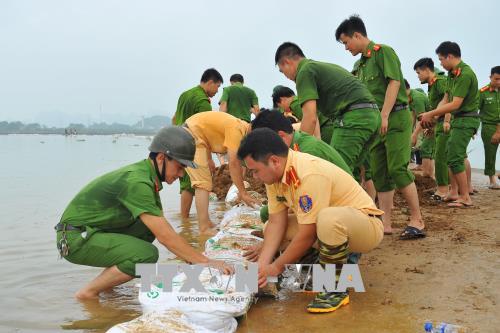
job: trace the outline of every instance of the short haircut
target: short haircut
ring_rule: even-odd
[[[279,46],[275,54],[275,65],[283,58],[285,57],[290,58],[296,58],[298,57],[305,58],[305,56],[303,52],[298,45],[295,44],[291,42],[285,42]]]
[[[221,75],[217,70],[213,68],[208,68],[210,69],[205,70],[202,76],[200,81],[204,83],[205,83],[211,80],[216,83],[221,82],[219,83],[223,83],[223,79]]]
[[[365,37],[367,37],[366,29],[364,23],[359,15],[355,14],[350,16],[349,18],[344,20],[337,28],[335,32],[335,37],[337,41],[340,41],[340,36],[343,34],[347,36],[352,37],[356,31]]]
[[[260,128],[268,128],[276,132],[283,131],[290,134],[293,133],[293,128],[289,119],[282,114],[279,110],[274,110],[262,109],[255,119],[252,122],[252,130]]]
[[[242,75],[240,74],[232,74],[230,78],[230,82],[237,82],[244,83],[244,79]]]
[[[434,63],[432,59],[430,58],[420,58],[414,65],[414,70],[427,68],[432,71],[434,71]]]
[[[500,74],[500,66],[494,66],[496,67],[492,67],[491,71],[491,75],[498,74]]]
[[[267,164],[267,161],[271,155],[274,155],[282,157],[287,157],[289,148],[287,146],[278,134],[269,128],[260,128],[250,132],[242,141],[237,154],[239,159],[242,160],[249,156],[255,161]]]
[[[278,86],[273,89],[272,99],[273,101],[273,106],[274,108],[278,107],[278,103],[279,103],[281,98],[284,97],[290,97],[295,96],[295,94],[293,90],[288,87],[284,86]]]
[[[404,81],[406,89],[410,89],[410,85],[408,81],[405,79],[404,80]]]
[[[449,41],[445,41],[440,44],[437,48],[435,52],[439,55],[445,56],[445,57],[451,54],[452,55],[456,57],[461,57],[461,51],[459,46],[457,43]]]

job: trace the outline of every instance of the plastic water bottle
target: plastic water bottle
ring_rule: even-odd
[[[434,326],[432,322],[433,321],[426,321],[424,325],[425,332],[436,333],[466,333],[468,332],[467,328],[464,327],[459,325],[450,324],[442,322]]]

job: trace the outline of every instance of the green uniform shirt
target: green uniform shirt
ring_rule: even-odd
[[[318,113],[322,113],[329,119],[336,119],[351,105],[361,103],[373,103],[374,99],[364,85],[345,69],[337,65],[306,59],[302,59],[298,65],[296,79],[296,85],[299,102],[301,105],[310,100],[316,100]]]
[[[302,109],[297,96],[295,96],[290,104],[290,108],[293,115],[300,121],[302,121],[303,115]],[[331,123],[330,119],[321,113],[317,113],[317,115],[320,127],[325,125]]]
[[[198,86],[188,90],[181,94],[179,98],[175,115],[175,125],[181,126],[189,117],[200,112],[207,111],[211,111],[212,107],[209,99],[202,87],[198,85]]]
[[[75,226],[87,226],[96,227],[102,230],[121,228],[132,225],[142,212],[157,216],[162,216],[163,212],[160,197],[158,192],[162,189],[162,185],[157,176],[153,166],[149,159],[147,159],[111,172],[97,178],[84,187],[69,204],[62,215],[61,222]]]
[[[496,125],[500,123],[500,97],[498,89],[496,90],[490,88],[490,84],[481,89],[480,94],[479,106],[480,114],[481,119],[483,123]]]
[[[416,116],[427,111],[431,111],[430,107],[429,100],[426,94],[423,92],[419,90],[415,89],[410,89],[409,103],[410,109],[415,115]]]
[[[251,111],[250,110],[254,105],[258,105],[258,99],[255,92],[251,89],[238,82],[230,86],[224,88],[222,96],[219,103],[226,102],[227,104],[227,112],[232,115],[236,117],[245,121],[250,122]]]
[[[461,61],[456,69],[451,70],[448,74],[447,85],[448,101],[451,102],[455,96],[463,98],[463,102],[459,109],[453,112],[453,114],[469,112],[477,112],[479,105],[479,97],[478,82],[475,74],[470,67],[462,61]]]
[[[382,110],[385,98],[386,91],[390,80],[396,80],[400,82],[400,86],[395,105],[408,104],[408,99],[405,90],[405,85],[401,67],[400,61],[394,50],[390,46],[375,43],[371,41],[361,59],[358,69],[357,77],[366,85],[378,104],[380,110]]]
[[[446,92],[446,76],[442,75],[436,75],[434,79],[431,83],[428,84],[428,97],[430,106],[432,110],[436,109],[438,105],[441,101],[443,99],[444,95]]]
[[[295,131],[293,137],[290,147],[291,149],[312,155],[321,158],[330,162],[334,164],[345,171],[352,176],[352,173],[350,169],[339,153],[331,146],[315,137],[304,132]]]

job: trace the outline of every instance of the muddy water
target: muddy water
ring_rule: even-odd
[[[80,303],[73,298],[74,292],[99,273],[100,269],[74,265],[59,259],[55,247],[53,228],[66,205],[82,186],[100,174],[139,160],[145,157],[149,142],[148,138],[122,137],[114,141],[112,137],[106,136],[67,138],[60,136],[0,136],[0,216],[0,265],[1,269],[0,290],[0,332],[57,332],[69,330],[76,332],[104,332],[115,324],[135,318],[141,314],[134,281],[103,295],[99,302]],[[273,331],[300,332],[419,332],[423,319],[403,305],[391,300],[386,290],[370,287],[366,281],[367,293],[352,295],[351,304],[335,314],[309,315],[303,309],[312,296],[305,294],[294,294],[285,303],[267,299],[260,299],[240,322],[239,332],[268,332]],[[167,219],[193,246],[200,247],[203,241],[197,238],[196,221],[181,222],[178,214],[178,184],[163,187],[162,198]],[[159,245],[161,262],[171,259],[172,255]],[[217,206],[211,213],[218,219],[222,213]],[[367,271],[368,266],[362,266],[362,274]],[[385,301],[392,303],[390,307],[384,306]]]

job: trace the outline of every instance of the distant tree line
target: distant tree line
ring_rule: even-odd
[[[94,123],[87,126],[80,123],[73,123],[64,128],[50,127],[36,123],[32,123],[26,124],[19,121],[10,122],[4,121],[0,121],[0,134],[57,134],[66,135],[70,134],[93,135],[129,134],[149,135],[154,134],[161,128],[171,124],[171,118],[164,116],[153,116],[144,119],[133,125],[129,125],[117,123],[108,124],[103,122],[99,123]]]

